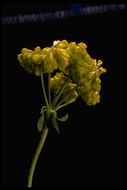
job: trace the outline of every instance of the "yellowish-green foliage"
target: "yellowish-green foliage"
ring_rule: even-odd
[[[80,96],[84,100],[87,105],[94,105],[100,102],[100,96],[101,84],[100,75],[107,70],[100,66],[102,65],[102,61],[91,58],[87,51],[87,44],[80,42],[82,43],[77,44],[73,42],[68,43],[65,39],[61,41],[54,41],[52,46],[41,49],[40,47],[36,47],[33,51],[26,48],[23,48],[21,52],[18,56],[18,59],[21,65],[25,70],[38,76],[42,73],[50,73],[53,75],[50,79],[50,87],[54,95],[57,96],[60,90],[65,82],[65,87],[62,94],[62,97],[66,103],[72,99],[76,99]]]

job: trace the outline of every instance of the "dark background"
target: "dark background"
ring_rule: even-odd
[[[100,59],[104,62],[103,66],[107,69],[107,73],[102,76],[101,102],[95,106],[86,106],[84,102],[80,99],[75,103],[63,109],[63,113],[69,112],[69,119],[64,123],[60,123],[61,135],[57,134],[53,129],[50,130],[43,150],[41,154],[37,165],[33,182],[33,187],[125,187],[125,111],[124,107],[125,99],[125,38],[125,11],[118,11],[116,12],[99,14],[65,19],[54,21],[49,21],[37,23],[28,23],[2,26],[2,65],[1,69],[2,83],[2,151],[2,185],[5,187],[22,187],[26,186],[27,178],[31,160],[40,137],[36,128],[36,124],[41,108],[44,104],[42,93],[40,78],[31,75],[24,71],[17,61],[17,55],[24,46],[31,49],[37,46],[45,47],[46,46],[51,46],[53,41],[65,39],[69,41],[84,42],[88,45],[88,51],[93,58]],[[3,4],[2,11],[2,16],[7,16],[51,11],[63,9],[67,9],[68,4],[55,4],[57,5],[47,4],[11,4]]]

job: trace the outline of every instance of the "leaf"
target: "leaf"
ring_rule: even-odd
[[[45,113],[43,112],[46,111],[46,106],[43,106],[41,110],[41,114]]]
[[[52,117],[53,116],[51,120],[53,125],[53,126],[58,133],[60,133],[60,131],[56,120],[57,118],[57,114],[54,110]]]
[[[43,129],[44,127],[44,112],[38,120],[37,124],[37,128],[40,133]]]
[[[62,122],[65,122],[68,118],[68,114],[65,114],[63,117],[59,118],[57,117],[58,120]]]

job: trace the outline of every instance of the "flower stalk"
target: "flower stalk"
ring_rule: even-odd
[[[37,147],[32,161],[31,164],[29,172],[28,179],[27,187],[32,187],[32,185],[33,177],[36,165],[41,151],[43,146],[44,146],[44,145],[48,132],[49,129],[46,127],[45,127],[42,133],[41,138]]]
[[[46,93],[45,88],[44,82],[43,73],[41,73],[41,78],[42,88],[45,100],[47,106],[49,106],[49,105]]]

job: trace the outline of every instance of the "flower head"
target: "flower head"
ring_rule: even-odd
[[[52,46],[41,49],[40,47],[36,47],[33,51],[26,48],[23,48],[21,52],[18,56],[18,59],[21,65],[25,70],[38,76],[42,73],[55,73],[53,77],[51,77],[50,83],[51,89],[56,97],[61,87],[65,82],[67,78],[69,78],[63,91],[63,98],[66,94],[70,94],[66,100],[68,101],[75,96],[75,100],[79,95],[84,100],[87,105],[94,105],[100,101],[100,96],[101,84],[100,75],[107,70],[100,66],[102,65],[102,61],[91,58],[87,51],[87,45],[82,42],[78,44],[74,42],[69,43],[65,40],[59,41],[54,41]]]

